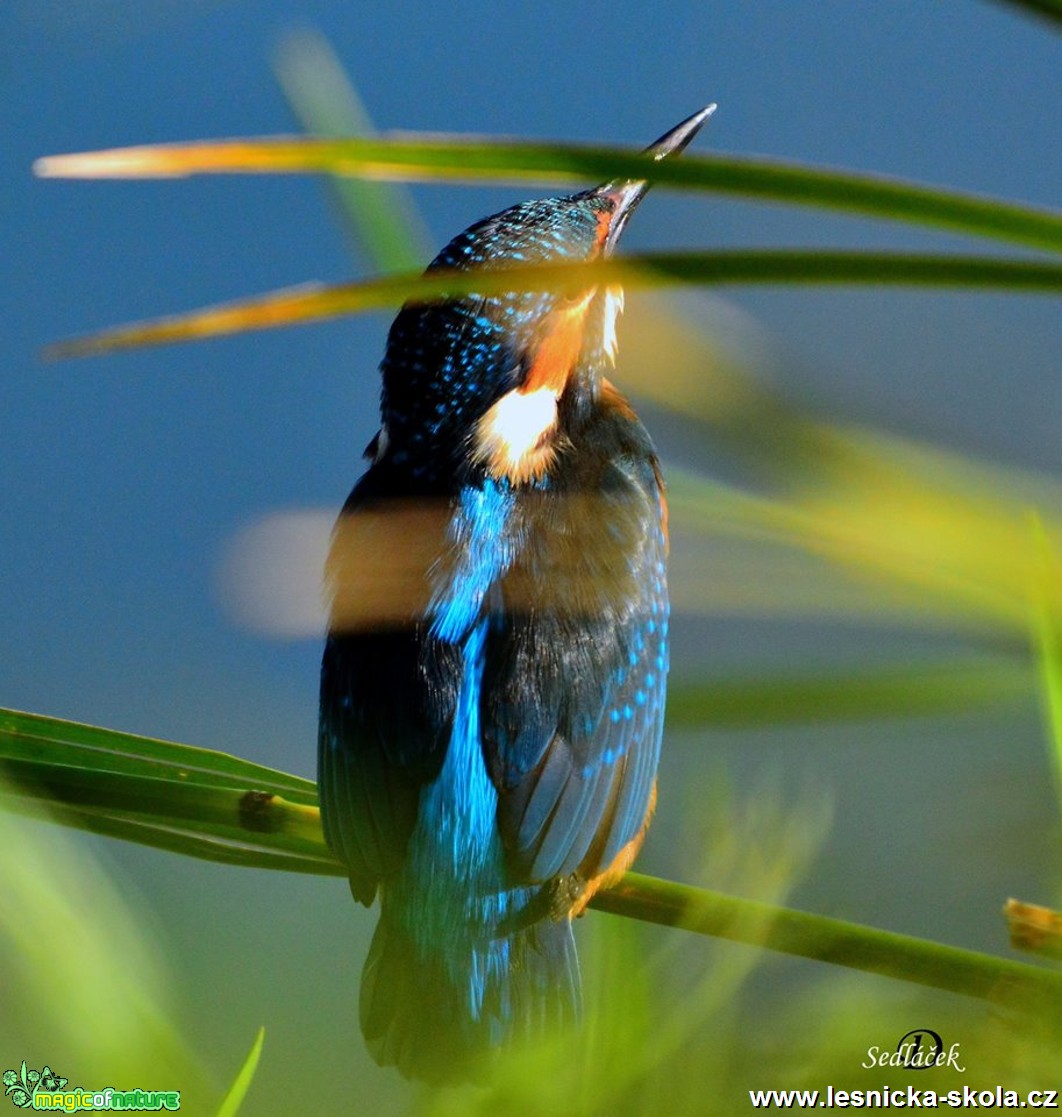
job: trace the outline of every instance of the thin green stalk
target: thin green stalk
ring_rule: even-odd
[[[1047,969],[837,919],[770,905],[629,872],[617,886],[596,896],[591,906],[609,913],[760,946],[777,951],[941,989],[975,998],[997,1000],[1049,995],[1055,998],[1062,996],[1062,974]]]

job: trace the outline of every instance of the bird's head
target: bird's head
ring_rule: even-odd
[[[444,484],[476,468],[521,485],[546,472],[564,436],[565,414],[595,399],[602,370],[616,353],[615,323],[623,304],[621,288],[593,284],[583,289],[470,294],[431,303],[406,304],[392,325],[383,364],[382,427],[371,454],[428,485]],[[427,270],[477,271],[536,264],[587,263],[611,255],[630,216],[650,186],[646,181],[623,179],[571,195],[524,202],[474,224],[451,241]],[[684,149],[714,109],[711,105],[678,125],[646,150],[660,160]]]

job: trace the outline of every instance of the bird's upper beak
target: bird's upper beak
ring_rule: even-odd
[[[616,202],[603,251],[604,256],[611,254],[631,214],[645,195],[651,184],[645,180],[612,180],[596,189],[593,193],[613,198]],[[644,153],[652,155],[655,160],[660,160],[679,153],[685,149],[706,121],[715,112],[716,104],[710,104],[684,120],[646,148]]]

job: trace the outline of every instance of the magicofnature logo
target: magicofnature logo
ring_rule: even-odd
[[[46,1066],[40,1071],[28,1069],[24,1060],[19,1070],[4,1070],[2,1077],[5,1093],[17,1107],[66,1112],[87,1111],[174,1111],[180,1109],[180,1090],[119,1090],[113,1087],[91,1091],[80,1088],[65,1090],[68,1080]]]

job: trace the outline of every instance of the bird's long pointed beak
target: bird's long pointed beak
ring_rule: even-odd
[[[712,103],[692,115],[666,133],[646,148],[644,153],[653,155],[657,161],[673,154],[677,154],[686,148],[710,116],[715,112],[717,105]]]
[[[614,180],[599,187],[594,193],[612,196],[616,202],[604,250],[607,255],[613,250],[631,214],[645,195],[651,184],[645,180]],[[652,155],[656,161],[681,153],[689,144],[718,106],[713,103],[695,113],[670,130],[645,149],[644,154]]]

